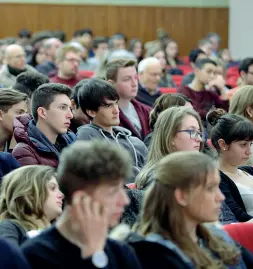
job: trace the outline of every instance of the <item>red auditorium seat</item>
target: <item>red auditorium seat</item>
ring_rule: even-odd
[[[89,78],[93,77],[94,73],[93,71],[85,70],[81,70],[83,71],[79,71],[79,77],[84,79],[85,78]]]
[[[239,71],[237,66],[233,66],[227,69],[227,75],[226,73],[227,77],[227,78],[235,76],[239,77]]]
[[[232,238],[246,248],[252,252],[253,252],[253,223],[236,223],[232,224],[224,225],[224,228]]]
[[[135,183],[130,183],[125,185],[130,189],[136,189],[136,187]]]
[[[189,56],[183,56],[179,58],[182,60],[187,66],[189,63]]]
[[[192,72],[193,71],[191,66],[187,65],[179,65],[176,67],[182,71],[184,75],[186,75]]]
[[[163,92],[163,94],[166,93],[176,93],[177,92],[176,88],[159,88],[162,94]]]
[[[185,76],[181,75],[172,75],[172,78],[174,82],[176,85],[176,86],[180,86],[182,83],[183,77]]]
[[[237,87],[237,81],[239,77],[238,75],[236,76],[231,76],[226,79],[226,84],[232,87],[233,88]]]

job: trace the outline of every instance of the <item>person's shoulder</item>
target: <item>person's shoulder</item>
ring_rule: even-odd
[[[11,153],[7,152],[0,152],[0,166],[2,163],[6,163],[11,166],[16,165],[18,165],[18,163],[16,159],[15,159]]]
[[[35,72],[37,73],[38,72],[35,68],[28,64],[27,63],[25,67],[28,71]]]
[[[28,265],[26,260],[21,251],[16,247],[15,247],[6,240],[0,238],[0,245],[1,253],[0,264],[0,268],[5,268],[3,269],[12,268],[18,268],[27,269],[31,267]]]
[[[177,92],[180,92],[178,93],[183,92],[185,93],[186,92],[192,92],[192,89],[187,85],[180,85],[177,90]]]
[[[134,107],[137,108],[138,108],[143,111],[146,112],[150,113],[152,109],[153,108],[149,106],[142,103],[135,99],[134,99],[131,101]]]
[[[26,253],[36,253],[38,252],[38,248],[44,249],[45,247],[50,245],[59,239],[56,237],[59,237],[58,232],[54,226],[53,226],[33,237],[28,240],[25,241],[21,246],[22,250]]]
[[[240,166],[239,169],[253,176],[253,167],[249,166]]]
[[[92,136],[96,137],[99,132],[99,128],[94,128],[96,127],[91,124],[88,124],[84,125],[78,128],[77,132],[76,136],[77,134],[77,139],[81,139],[90,138]]]
[[[132,260],[136,260],[136,255],[132,247],[125,242],[120,240],[116,240],[108,238],[107,240],[106,247],[108,251],[113,253],[118,258],[116,259],[121,260],[122,263],[125,259],[125,261],[129,262]]]

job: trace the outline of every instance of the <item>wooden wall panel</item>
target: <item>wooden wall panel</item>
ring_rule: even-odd
[[[222,47],[228,47],[228,8],[199,8],[165,7],[116,6],[68,5],[25,4],[0,4],[0,38],[8,36],[15,36],[19,29],[26,27],[32,30],[33,32],[41,30],[64,30],[70,39],[75,30],[80,28],[89,27],[93,29],[96,35],[103,36],[109,36],[117,32],[122,32],[126,34],[129,39],[139,37],[143,42],[155,39],[155,32],[157,28],[162,27],[166,29],[170,34],[174,38],[179,42],[181,55],[187,55],[190,49],[196,46],[197,41],[211,31],[219,33],[223,40]]]

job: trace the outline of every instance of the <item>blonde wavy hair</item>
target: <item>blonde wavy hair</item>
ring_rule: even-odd
[[[30,230],[43,228],[45,227],[38,227],[36,223],[35,219],[42,219],[45,217],[44,212],[44,205],[48,195],[47,183],[55,176],[55,172],[54,168],[48,166],[38,165],[32,165],[19,168],[6,175],[3,179],[1,184],[0,201],[0,221],[8,219],[17,223],[25,229],[25,231],[30,231]]]
[[[202,269],[225,269],[224,264],[229,265],[233,265],[238,263],[240,256],[240,252],[236,247],[225,242],[224,240],[213,233],[205,225],[200,223],[197,228],[199,236],[207,241],[207,248],[202,248],[192,240],[187,231],[181,205],[179,205],[175,197],[174,193],[176,189],[180,189],[186,192],[190,192],[197,187],[202,186],[204,187],[207,182],[207,176],[215,171],[216,167],[211,158],[204,153],[192,152],[177,152],[164,157],[157,165],[156,181],[149,188],[145,194],[143,206],[141,211],[140,220],[134,230],[145,236],[152,233],[156,233],[173,242],[190,258],[197,268]],[[218,255],[219,259],[214,259],[208,250]]]
[[[250,106],[253,110],[253,86],[249,85],[247,85],[242,87],[233,95],[233,96],[230,101],[229,113],[239,115],[248,118],[251,122],[252,120],[252,116],[251,118],[247,110]]]

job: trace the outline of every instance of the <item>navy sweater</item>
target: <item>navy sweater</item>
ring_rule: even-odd
[[[26,241],[21,247],[26,257],[34,269],[43,268],[52,269],[71,269],[69,268],[78,269],[78,268],[93,269],[97,268],[91,263],[91,258],[83,259],[81,258],[80,249],[65,239],[54,226],[53,226],[35,238]],[[108,239],[104,250],[108,257],[109,263],[105,268],[108,269],[140,269],[141,267],[134,251],[127,244],[114,241],[115,240]]]
[[[25,258],[18,248],[16,248],[9,243],[2,239],[0,239],[0,249],[1,253],[0,258],[0,269],[31,269],[27,262]]]

